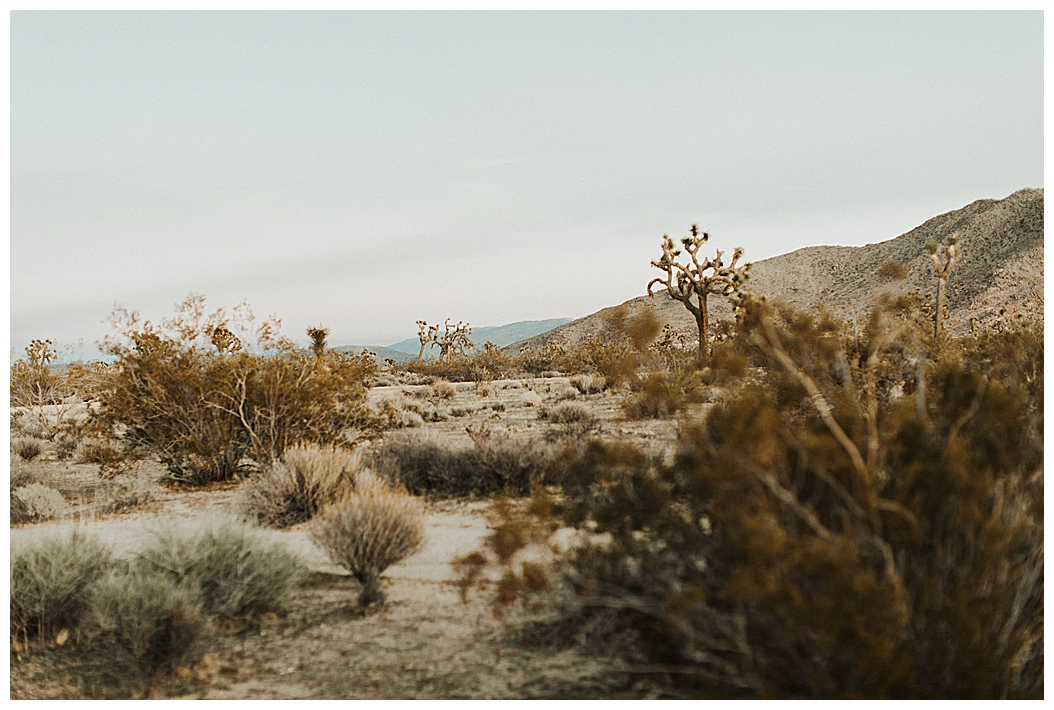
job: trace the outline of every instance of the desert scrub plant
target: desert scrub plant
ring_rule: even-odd
[[[97,580],[87,590],[89,605],[81,625],[95,646],[110,646],[110,652],[128,656],[143,673],[154,674],[175,671],[179,666],[191,664],[201,656],[210,625],[198,598],[191,590],[176,583],[171,577],[125,565],[119,565]]]
[[[945,251],[946,259],[942,262],[939,253],[939,245],[935,242],[926,243],[926,249],[928,253],[938,281],[934,318],[934,339],[940,338],[942,320],[946,318],[944,311],[945,292],[947,280],[957,261],[958,255],[958,237],[947,237]]]
[[[11,633],[27,642],[31,638],[49,638],[62,629],[76,628],[88,603],[90,585],[102,576],[111,565],[112,557],[109,548],[79,529],[61,534],[50,533],[33,540],[12,545],[10,564],[10,607]]]
[[[569,384],[580,393],[587,395],[600,393],[604,390],[607,384],[606,378],[601,375],[595,374],[582,374],[569,377]]]
[[[731,264],[723,264],[723,252],[718,250],[714,259],[704,258],[700,263],[697,252],[709,238],[708,233],[700,233],[696,225],[691,225],[690,236],[683,237],[681,242],[690,259],[690,263],[682,264],[676,260],[681,253],[667,235],[663,235],[662,256],[658,261],[651,262],[652,266],[665,272],[665,278],[656,278],[648,283],[647,290],[650,297],[654,284],[664,284],[670,297],[681,302],[696,319],[699,337],[699,361],[706,364],[710,357],[708,297],[712,295],[733,296],[741,289],[748,277],[751,264],[737,267],[737,263],[742,256],[742,248],[735,248]]]
[[[172,526],[154,529],[151,542],[138,552],[135,566],[147,572],[165,574],[197,595],[208,613],[227,620],[252,619],[264,614],[281,611],[294,590],[304,578],[305,570],[298,558],[281,545],[266,540],[260,532],[235,520],[214,521],[195,531],[181,531]]]
[[[68,512],[68,505],[60,492],[47,486],[37,483],[32,483],[11,491],[11,523],[40,522],[62,517]]]
[[[364,472],[354,490],[322,510],[317,516],[311,528],[311,537],[329,556],[334,563],[348,570],[362,586],[358,601],[362,608],[374,603],[383,604],[386,597],[380,587],[380,577],[387,568],[419,551],[424,544],[424,517],[421,502],[402,489]]]
[[[371,467],[382,477],[399,482],[415,495],[431,495],[445,497],[484,495],[500,492],[523,495],[529,492],[533,483],[551,481],[558,477],[556,449],[539,441],[516,440],[504,435],[479,428],[471,430],[472,444],[468,446],[454,446],[437,439],[429,433],[399,433],[378,444],[371,454]]]
[[[98,419],[116,440],[120,435],[129,454],[154,456],[166,466],[171,481],[198,485],[231,478],[248,467],[263,467],[295,443],[335,444],[345,440],[349,433],[370,423],[365,386],[377,369],[369,355],[349,355],[331,351],[318,355],[305,352],[277,334],[280,323],[273,316],[257,328],[247,305],[229,315],[223,308],[206,316],[203,297],[190,297],[179,308],[175,316],[157,326],[141,321],[138,314],[119,309],[112,317],[117,333],[106,341],[106,351],[116,358],[108,389],[100,397],[103,406]]]
[[[534,536],[523,533],[524,519],[511,517],[491,534],[495,542],[463,566],[470,572],[497,563],[498,539],[527,542],[568,524],[584,532],[581,541],[551,567],[519,570],[506,566],[498,601],[507,603],[533,590],[561,590],[574,619],[602,612],[638,634],[645,653],[684,694],[703,697],[816,698],[1018,698],[1043,696],[1043,532],[1041,415],[1027,384],[1029,372],[1041,374],[1042,360],[1009,368],[1014,374],[972,367],[957,353],[949,352],[928,367],[923,390],[882,401],[884,390],[911,384],[915,369],[897,362],[912,357],[911,334],[880,320],[871,324],[860,341],[833,336],[845,329],[816,317],[786,313],[779,319],[763,304],[747,301],[741,341],[765,373],[712,409],[706,420],[684,430],[675,459],[667,464],[623,443],[593,442],[566,467],[561,498],[535,507]],[[500,546],[510,560],[517,545]]]
[[[287,450],[281,460],[274,462],[259,475],[252,477],[245,486],[240,503],[241,511],[256,522],[270,527],[285,528],[308,520],[314,516],[320,508],[336,499],[353,486],[355,473],[362,468],[362,454],[358,451],[312,445],[300,445]]]
[[[11,441],[11,451],[25,461],[31,461],[40,455],[43,450],[39,440],[27,437],[20,437]]]
[[[159,487],[156,478],[147,471],[142,469],[138,471],[128,471],[123,474],[105,479],[95,490],[94,508],[97,513],[104,515],[123,513],[144,507],[156,499]]]

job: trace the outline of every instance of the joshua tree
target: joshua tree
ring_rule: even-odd
[[[690,263],[682,264],[676,260],[681,253],[667,235],[663,236],[662,257],[650,265],[665,272],[665,278],[655,278],[647,285],[647,292],[651,297],[653,286],[658,283],[666,286],[671,297],[682,302],[696,319],[699,332],[699,360],[708,363],[710,355],[707,298],[710,294],[729,296],[739,291],[749,275],[750,263],[736,267],[743,253],[742,248],[735,248],[731,264],[725,265],[722,260],[723,252],[718,249],[714,259],[706,258],[699,260],[698,251],[709,238],[708,233],[700,233],[696,224],[690,227],[690,236],[682,238],[681,242],[690,259]]]
[[[939,339],[944,308],[945,288],[947,279],[955,265],[958,255],[957,246],[958,238],[949,236],[946,240],[946,251],[947,261],[942,265],[939,253],[939,246],[937,242],[930,242],[926,244],[926,249],[930,256],[931,261],[938,279],[938,285],[934,318],[934,337]]]
[[[317,357],[323,357],[327,346],[327,338],[330,333],[330,329],[320,325],[307,328],[306,334],[310,337],[312,342],[310,348]]]
[[[469,336],[472,331],[468,323],[459,322],[452,329],[449,317],[444,323],[444,332],[442,336],[439,335],[439,325],[429,326],[426,321],[416,321],[419,328],[419,338],[421,342],[421,349],[418,356],[418,360],[422,359],[426,346],[433,343],[439,346],[440,350],[439,361],[444,362],[449,360],[454,354],[463,354],[465,350],[475,347]]]
[[[439,325],[430,326],[426,321],[420,320],[415,322],[419,328],[419,338],[421,345],[417,360],[421,362],[426,347],[430,344],[435,341],[439,329]]]

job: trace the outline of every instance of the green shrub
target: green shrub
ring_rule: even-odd
[[[76,627],[87,605],[89,586],[104,574],[111,564],[111,554],[108,548],[83,532],[77,529],[65,534],[47,534],[28,542],[12,545],[10,565],[10,581],[11,633],[25,637],[50,638],[58,631]]]
[[[35,439],[26,437],[12,439],[11,444],[12,452],[24,460],[29,461],[39,456],[43,450],[39,441]]]
[[[880,313],[858,338],[829,317],[777,312],[747,299],[738,344],[763,372],[714,408],[704,422],[685,428],[675,460],[665,464],[626,444],[592,443],[568,465],[560,499],[535,498],[530,526],[511,514],[492,534],[485,551],[463,563],[468,581],[487,563],[505,568],[497,599],[506,603],[534,590],[563,590],[573,618],[610,613],[610,622],[637,633],[642,651],[684,696],[776,698],[1038,698],[1043,696],[1043,595],[1042,408],[1035,398],[1042,381],[1041,339],[1017,336],[1021,351],[1009,364],[998,362],[1003,342],[967,338],[921,368],[917,360],[926,335],[883,323]],[[551,568],[514,566],[516,550],[569,524],[587,534]]]
[[[60,492],[47,486],[37,483],[31,483],[12,491],[11,523],[40,522],[61,517],[68,511],[68,505]]]
[[[203,641],[209,629],[208,620],[196,595],[185,586],[178,585],[171,577],[135,568],[119,567],[97,581],[89,589],[90,606],[84,620],[84,627],[96,642],[109,643],[128,655],[143,670],[150,673],[173,671],[181,665],[188,665],[199,658],[203,650]]]
[[[332,561],[348,570],[363,586],[358,600],[361,606],[384,602],[384,595],[379,586],[380,575],[390,566],[417,552],[424,544],[424,525],[423,508],[420,502],[402,490],[376,479],[368,482],[360,480],[354,492],[329,505],[318,514],[311,529],[311,538],[327,552]]]
[[[357,452],[311,445],[302,445],[287,450],[280,461],[275,462],[261,474],[252,478],[245,486],[240,506],[244,513],[259,523],[276,528],[284,528],[309,520],[321,507],[337,498],[352,487],[355,473],[361,468],[361,455]]]
[[[206,612],[227,619],[255,618],[261,614],[280,611],[306,572],[298,559],[279,544],[267,542],[258,531],[233,521],[220,521],[197,531],[179,531],[173,527],[156,529],[151,544],[138,552],[136,564],[143,571],[165,573],[174,581],[193,591],[200,599]]]
[[[329,351],[318,356],[276,336],[278,322],[272,320],[255,330],[257,352],[251,352],[229,328],[252,334],[251,317],[229,317],[222,309],[206,317],[203,298],[193,296],[184,303],[175,317],[157,326],[140,322],[138,315],[119,311],[114,318],[120,333],[107,342],[107,352],[116,358],[108,389],[102,394],[99,421],[114,437],[121,436],[129,453],[156,456],[167,468],[172,481],[197,485],[231,478],[246,468],[247,460],[264,467],[295,443],[335,444],[344,441],[348,431],[370,423],[365,387],[377,368],[368,354],[355,356]]]

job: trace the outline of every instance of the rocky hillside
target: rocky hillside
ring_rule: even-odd
[[[935,291],[936,281],[924,244],[954,236],[959,238],[960,260],[949,279],[947,291],[951,331],[959,333],[969,330],[971,317],[984,326],[1001,317],[1029,316],[1043,318],[1043,189],[1023,189],[1002,200],[979,200],[961,209],[932,218],[916,228],[889,241],[858,247],[823,246],[806,248],[754,263],[748,290],[807,309],[821,303],[847,317],[863,318],[879,292]],[[505,348],[515,353],[525,346],[537,348],[552,340],[564,343],[579,343],[602,331],[608,308]],[[651,297],[641,296],[626,302],[631,311],[653,307],[661,319],[677,329],[695,334],[695,321],[681,303],[660,292]],[[908,273],[902,280],[890,282],[879,277],[876,271],[889,261],[903,265]],[[726,319],[733,317],[726,299],[712,298],[711,316]]]

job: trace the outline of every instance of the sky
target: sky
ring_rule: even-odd
[[[859,245],[892,239],[938,214],[1043,183],[1043,18],[1041,12],[688,13],[20,12],[10,19],[10,351],[16,358],[33,338],[51,338],[67,356],[94,359],[116,303],[156,322],[191,293],[205,295],[210,309],[248,302],[258,315],[278,314],[285,334],[305,344],[307,326],[327,325],[331,344],[385,345],[417,334],[415,320],[462,320],[477,326],[585,315],[645,293],[664,233],[679,239],[694,222],[711,234],[711,249],[742,247],[751,262],[817,244]]]

